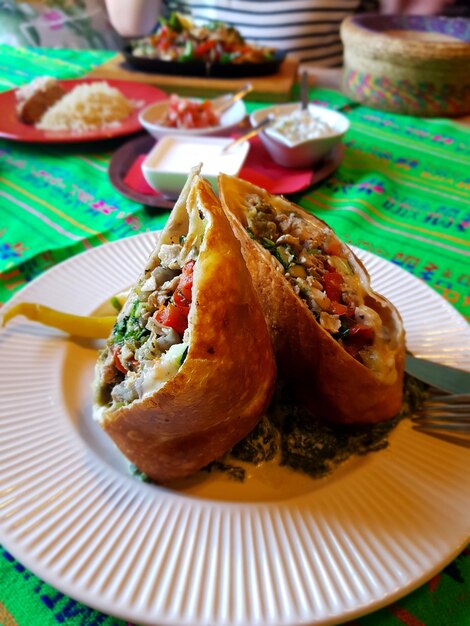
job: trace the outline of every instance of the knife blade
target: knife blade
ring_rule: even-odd
[[[453,393],[470,393],[470,372],[444,365],[407,354],[405,368],[407,373],[422,381],[445,391]]]

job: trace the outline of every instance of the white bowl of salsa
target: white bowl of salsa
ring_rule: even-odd
[[[305,110],[301,110],[300,102],[276,105],[258,110],[252,113],[250,117],[250,122],[254,127],[269,115],[274,115],[274,122],[259,134],[264,145],[273,159],[282,166],[293,168],[309,167],[320,161],[328,155],[336,144],[340,142],[349,128],[349,120],[343,115],[333,110],[311,104]]]
[[[227,110],[218,116],[212,106],[211,100],[198,98],[182,98],[172,93],[169,99],[153,103],[143,110],[139,116],[139,120],[143,127],[153,136],[158,139],[168,135],[187,135],[226,136],[237,127],[246,115],[246,107],[242,100],[237,101]]]

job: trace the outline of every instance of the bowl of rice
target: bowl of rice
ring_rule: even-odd
[[[272,123],[260,133],[260,138],[273,160],[286,168],[301,168],[311,166],[325,158],[342,139],[349,128],[349,120],[343,115],[335,111],[311,104],[303,111],[300,103],[287,103],[264,108],[253,112],[250,117],[251,125],[255,126],[271,114],[273,118]]]

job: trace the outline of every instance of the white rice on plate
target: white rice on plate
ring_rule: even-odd
[[[81,132],[98,129],[113,127],[130,115],[134,108],[132,103],[117,89],[104,82],[85,83],[75,87],[47,110],[41,119],[36,125],[37,129],[55,131],[70,131]]]

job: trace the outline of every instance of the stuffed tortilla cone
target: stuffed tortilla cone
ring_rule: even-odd
[[[95,391],[95,417],[128,459],[153,480],[163,482],[190,475],[225,453],[252,430],[267,407],[274,388],[275,366],[268,330],[237,240],[209,184],[194,171],[174,208],[144,271],[131,291],[96,366]]]
[[[390,302],[372,291],[369,276],[362,263],[325,223],[284,198],[272,195],[248,182],[222,174],[219,178],[219,191],[222,204],[242,245],[242,250],[267,320],[280,373],[290,383],[296,395],[309,410],[323,420],[341,423],[369,423],[393,418],[401,409],[404,365],[404,332],[399,314]]]

